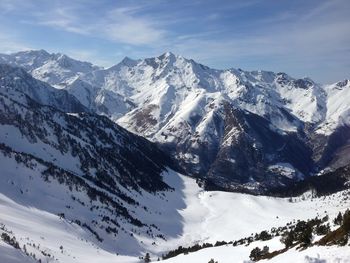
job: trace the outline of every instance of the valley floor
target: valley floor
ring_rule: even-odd
[[[255,233],[275,227],[283,226],[287,223],[299,219],[310,219],[317,216],[322,217],[328,214],[331,220],[337,213],[350,207],[350,200],[343,198],[344,191],[331,196],[316,198],[312,198],[310,193],[298,198],[276,198],[235,193],[217,192],[206,192],[199,188],[194,180],[171,171],[164,175],[164,180],[177,190],[170,192],[165,192],[165,201],[159,202],[159,195],[145,196],[149,205],[153,202],[155,206],[152,211],[158,210],[158,214],[149,215],[148,221],[152,220],[152,216],[165,233],[173,233],[164,240],[160,238],[153,239],[143,236],[135,236],[143,250],[135,251],[141,257],[147,250],[151,255],[152,260],[157,260],[163,254],[180,246],[189,246],[197,243],[223,241],[231,241],[250,236]],[[66,263],[75,262],[143,262],[136,255],[118,255],[114,252],[103,249],[93,237],[79,226],[46,211],[16,202],[4,194],[0,194],[0,233],[6,231],[13,234],[21,247],[25,245],[28,252],[35,254],[37,258],[43,252],[51,255],[50,262],[62,262]],[[234,247],[230,245],[204,249],[187,255],[182,255],[163,261],[171,263],[183,262],[206,263],[212,258],[220,263],[231,262],[249,262],[249,254],[253,247],[268,245],[271,250],[284,248],[278,238],[267,241],[257,241],[247,246],[242,245]],[[300,252],[293,249],[268,261],[270,262],[350,262],[350,247],[333,247],[313,247]],[[0,263],[25,262],[35,262],[32,258],[0,241]]]

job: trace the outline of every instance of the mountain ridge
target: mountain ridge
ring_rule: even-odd
[[[167,51],[158,57],[134,60],[127,57],[117,64],[107,69],[94,69],[82,74],[75,74],[74,78],[67,77],[58,86],[73,95],[86,107],[90,110],[106,116],[129,130],[159,144],[165,151],[174,156],[187,173],[193,176],[217,180],[221,186],[234,190],[236,186],[243,184],[260,189],[287,183],[321,171],[325,169],[334,169],[347,164],[349,160],[343,154],[348,148],[349,106],[346,99],[350,97],[349,81],[345,80],[329,85],[320,85],[308,78],[298,79],[293,78],[284,73],[276,73],[269,71],[244,71],[240,69],[232,69],[223,70],[213,69]],[[341,143],[336,143],[337,138],[343,138]],[[54,78],[51,83],[57,85]]]

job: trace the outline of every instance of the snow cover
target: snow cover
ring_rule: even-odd
[[[169,263],[181,263],[185,262],[194,263],[209,262],[211,258],[220,263],[254,263],[249,258],[250,251],[257,246],[261,248],[266,245],[270,247],[270,250],[281,249],[283,247],[277,238],[272,240],[263,242],[254,242],[248,246],[240,246],[234,247],[231,245],[226,245],[212,248],[208,248],[185,255],[184,254],[160,262]],[[279,263],[350,263],[350,255],[348,247],[319,247],[315,246],[302,251],[296,251],[294,248],[269,260],[262,260],[258,262]]]
[[[81,75],[88,72],[99,69],[99,67],[95,66],[88,62],[84,62],[75,60],[63,54],[57,53],[50,54],[44,50],[32,50],[30,51],[24,51],[12,54],[0,54],[0,63],[5,63],[13,66],[17,66],[22,67],[30,73],[36,78],[43,81],[47,82],[52,85],[58,88],[62,88],[63,83],[69,80],[76,78]]]
[[[328,99],[326,105],[327,112],[325,121],[321,124],[319,126],[317,130],[318,133],[326,134],[330,134],[333,130],[339,126],[350,125],[350,110],[349,106],[350,96],[350,80],[344,80],[344,81],[329,85],[325,87],[327,94]]]
[[[260,116],[269,122],[269,130],[287,136],[292,133],[298,133],[302,139],[305,131],[307,137],[315,137],[319,134],[329,136],[339,127],[350,124],[350,110],[349,105],[350,93],[349,82],[345,81],[330,85],[321,85],[308,78],[296,79],[284,73],[277,73],[266,71],[246,71],[238,69],[215,70],[178,55],[168,52],[157,57],[137,60],[126,58],[118,64],[107,69],[99,69],[79,74],[73,78],[67,78],[62,87],[78,98],[83,105],[100,114],[105,115],[128,130],[161,144],[167,145],[176,158],[187,167],[187,171],[193,174],[198,172],[207,173],[212,166],[215,154],[222,149],[233,147],[242,133],[247,132],[247,128],[241,130],[235,129],[228,133],[224,131],[228,116],[227,108],[235,109]],[[216,157],[231,163],[232,167],[240,166],[235,159],[221,154]],[[294,175],[282,168],[287,177],[300,178],[299,171],[295,170]],[[291,160],[280,159],[275,162],[283,162],[291,164]],[[302,167],[297,167],[301,174],[307,175]],[[208,153],[203,155],[203,148]],[[259,143],[256,152],[260,150]]]
[[[292,203],[289,199],[247,195],[236,193],[214,192],[206,192],[199,188],[193,179],[169,171],[164,176],[165,181],[177,190],[173,192],[164,192],[164,195],[153,195],[145,192],[140,195],[138,201],[143,203],[152,213],[144,213],[144,220],[155,223],[166,235],[167,241],[160,239],[152,239],[141,235],[136,237],[139,243],[133,249],[144,247],[138,252],[147,251],[151,253],[153,259],[157,259],[162,254],[181,245],[187,246],[203,242],[229,241],[249,236],[253,233],[279,226],[296,219],[305,219],[312,218],[317,215],[324,216],[326,211],[331,218],[348,207],[350,201],[338,203],[340,193],[332,197],[312,199],[306,198],[296,198]],[[14,192],[10,182],[25,183],[23,177],[28,176],[35,180],[35,171],[30,175],[29,170],[19,167],[12,172],[5,170],[1,178],[0,193],[0,224],[4,224],[6,228],[14,233],[21,246],[26,245],[28,251],[38,253],[37,249],[28,245],[28,243],[40,244],[40,248],[53,255],[57,262],[139,262],[138,256],[131,254],[116,255],[109,245],[102,245],[98,242],[84,229],[77,225],[55,215],[50,210],[39,198],[47,195],[34,192],[29,188],[22,187],[26,195],[32,196],[34,202],[29,198],[24,199],[19,192]],[[242,262],[247,259],[252,246],[260,245],[255,242],[249,247],[240,246],[236,247],[227,246],[205,249],[191,254],[170,259],[164,262],[206,262],[213,258],[222,262]],[[309,249],[300,254],[288,252],[293,259],[295,254],[302,260],[305,256],[316,257],[319,253],[321,258],[333,258],[336,252],[339,257],[346,258],[347,254],[343,248]],[[9,257],[20,258],[20,253],[0,242],[0,263]],[[47,205],[54,203],[60,206],[60,200],[54,201],[57,196],[53,193],[61,186],[51,185],[52,197],[48,196]],[[271,248],[281,248],[282,244],[275,240],[266,242]],[[5,158],[1,158],[1,167],[12,167],[11,163]],[[288,254],[276,258],[273,262],[290,262],[284,261]],[[125,235],[125,245],[131,245],[130,241]],[[75,206],[66,199],[65,204]],[[43,184],[33,181],[34,185]],[[63,250],[59,248],[62,244]],[[155,240],[156,245],[152,244]]]
[[[82,104],[110,117],[125,127],[157,141],[173,140],[171,136],[166,138],[160,134],[166,131],[170,134],[171,128],[181,123],[186,122],[190,123],[189,116],[198,115],[201,119],[194,127],[201,137],[210,132],[206,130],[205,122],[213,112],[207,108],[213,102],[218,107],[223,100],[228,101],[237,107],[271,119],[272,124],[280,130],[285,131],[295,131],[300,124],[285,117],[282,108],[301,121],[318,125],[317,133],[328,134],[339,125],[347,124],[349,117],[350,81],[346,80],[330,85],[321,85],[308,78],[295,79],[284,73],[277,73],[266,71],[246,71],[239,69],[216,70],[197,63],[192,60],[168,52],[157,57],[140,60],[134,60],[126,57],[123,61],[107,69],[100,68],[89,63],[75,60],[63,54],[50,54],[43,50],[34,50],[15,53],[10,55],[0,54],[0,62],[22,67],[36,78],[56,87],[66,89],[78,98]],[[134,120],[135,114],[153,105],[157,105],[149,113],[156,121],[157,125],[151,125],[145,129],[139,129]]]
[[[329,136],[340,126],[350,125],[350,82],[346,80],[330,85],[321,85],[308,78],[296,79],[284,73],[276,73],[262,70],[254,71],[246,71],[239,69],[218,70],[207,67],[187,58],[167,52],[157,57],[135,60],[127,58],[114,66],[106,69],[99,68],[88,63],[75,60],[61,54],[50,54],[42,50],[22,52],[10,55],[0,55],[0,62],[23,67],[34,76],[58,88],[66,90],[77,98],[84,106],[97,113],[108,117],[128,130],[168,147],[169,151],[185,166],[188,173],[193,174],[200,172],[207,176],[212,167],[216,173],[215,161],[226,161],[233,170],[240,165],[238,158],[229,155],[234,155],[233,150],[226,155],[227,149],[237,149],[239,136],[249,132],[250,128],[233,127],[231,131],[224,130],[230,119],[228,109],[246,113],[252,113],[261,117],[269,123],[268,132],[276,132],[287,137],[296,132],[304,145],[309,138],[321,141],[320,151],[326,148],[327,138],[318,139],[318,134]],[[280,169],[286,177],[299,178],[299,173],[307,175],[306,166],[302,167],[289,158],[281,158],[294,154],[290,152],[278,156],[274,155],[264,159],[274,158],[278,159],[265,164],[264,169],[268,172],[267,166],[280,162],[296,167],[294,174],[284,168]],[[262,143],[257,143],[252,152],[259,154]],[[244,120],[240,120],[229,126],[241,125]],[[324,153],[315,153],[317,159]],[[264,137],[259,138],[253,137],[253,139],[262,141]]]
[[[276,172],[291,179],[295,178],[296,179],[303,179],[303,175],[290,164],[288,163],[277,163],[269,166],[268,169]]]
[[[0,241],[0,258],[1,262],[6,263],[35,263],[35,260],[27,256],[22,252],[19,250],[18,250],[7,244],[1,240]]]
[[[350,98],[350,85],[348,80],[323,87],[307,78],[297,80],[285,74],[264,71],[216,70],[168,52],[158,57],[141,60],[124,59],[121,63],[108,69],[101,69],[88,63],[73,60],[62,54],[49,54],[44,51],[31,51],[0,56],[0,62],[23,67],[35,77],[59,88],[64,88],[77,97],[83,105],[109,117],[125,127],[158,142],[175,142],[178,138],[186,139],[188,134],[203,141],[222,136],[215,127],[214,114],[221,114],[224,103],[228,102],[236,107],[270,119],[273,128],[281,132],[297,131],[301,122],[316,124],[318,133],[329,135],[338,126],[350,124],[349,102]],[[100,243],[85,229],[58,216],[56,211],[63,210],[65,205],[74,207],[74,212],[84,215],[90,219],[91,215],[71,202],[67,192],[54,183],[49,185],[40,178],[40,169],[28,169],[1,155],[0,162],[1,171],[0,184],[0,223],[13,232],[22,247],[25,243],[29,251],[39,256],[40,250],[27,244],[40,244],[40,248],[54,256],[56,262],[139,262],[139,257],[150,251],[153,260],[179,246],[188,246],[203,242],[230,241],[249,236],[253,233],[284,225],[292,220],[307,219],[328,214],[331,218],[350,206],[349,201],[338,203],[340,193],[330,197],[312,199],[308,196],[294,200],[223,192],[204,192],[194,180],[171,171],[163,174],[165,181],[176,190],[154,195],[143,191],[139,193],[132,192],[136,200],[149,210],[137,209],[125,205],[137,218],[141,218],[148,224],[154,223],[166,239],[150,237],[136,231],[133,238],[125,234],[115,243]],[[221,262],[246,262],[252,247],[268,244],[273,249],[283,246],[277,239],[261,243],[255,242],[248,246],[225,246],[205,249],[188,255],[181,255],[164,262],[207,262],[212,258]],[[17,130],[6,125],[0,125],[0,131],[15,150],[29,152],[56,163],[69,170],[78,172],[76,159],[54,159],[59,154],[52,148],[39,143],[31,144],[24,140]],[[292,250],[271,260],[271,262],[350,262],[347,247],[313,247],[301,252]],[[34,262],[29,257],[0,241],[0,262]],[[299,175],[289,163],[278,163],[269,167],[280,170],[287,178]],[[234,128],[223,140],[224,144],[240,132]],[[184,157],[197,161],[196,156],[189,155]],[[121,225],[130,231],[131,226],[126,223]],[[193,148],[198,143],[193,139]],[[292,118],[285,117],[286,111]]]

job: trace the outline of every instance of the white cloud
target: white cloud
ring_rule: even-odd
[[[33,15],[34,20],[28,21],[24,21],[29,24],[41,25],[50,27],[63,30],[69,32],[85,35],[89,35],[91,32],[90,28],[87,25],[85,26],[82,25],[79,20],[79,16],[73,12],[75,11],[70,8],[60,6],[51,9],[39,12],[34,12]]]
[[[151,19],[144,17],[137,16],[133,15],[130,9],[126,8],[120,8],[110,11],[106,20],[102,21],[100,25],[105,37],[114,41],[134,45],[152,44],[163,40],[166,33],[165,30],[159,29]]]
[[[122,43],[134,45],[148,45],[162,40],[166,33],[165,30],[158,28],[156,24],[160,22],[147,17],[134,15],[134,12],[142,8],[137,6],[118,8],[109,11],[99,16],[97,15],[82,17],[81,14],[80,6],[67,6],[63,7],[59,6],[40,12],[34,13],[34,21],[27,21],[27,23],[46,26],[74,33],[107,39],[118,43]]]

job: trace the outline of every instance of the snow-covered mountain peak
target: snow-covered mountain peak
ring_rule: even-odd
[[[59,88],[71,79],[86,73],[99,69],[99,67],[95,66],[90,63],[77,60],[71,58],[66,55],[59,53],[53,53],[51,54],[44,50],[32,50],[28,51],[23,51],[7,55],[6,54],[0,55],[0,62],[15,66],[24,68],[29,73],[36,78]]]
[[[42,65],[44,61],[50,59],[50,54],[44,50],[30,50],[26,51],[22,51],[15,53],[7,55],[8,54],[0,55],[0,61],[14,66],[19,66],[25,68],[28,72],[31,68],[35,68],[38,67]]]
[[[15,53],[9,54],[11,55],[9,56],[14,55],[19,59],[22,59],[26,57],[41,57],[43,58],[48,57],[51,55],[46,50],[42,49],[38,50],[32,50],[20,51]]]
[[[310,79],[308,78],[304,78],[302,79],[298,79],[293,81],[295,86],[298,88],[304,89],[308,89],[313,87],[315,83]]]
[[[250,74],[255,77],[255,78],[261,82],[272,83],[276,77],[276,74],[274,72],[261,70],[256,70],[258,71],[251,71]],[[240,71],[240,73],[242,72],[244,71]]]
[[[167,67],[172,67],[180,57],[175,55],[174,54],[170,52],[167,52],[157,57],[146,58],[143,60],[142,60],[141,64],[150,66],[154,69],[161,70]]]
[[[182,58],[184,58],[180,56],[173,53],[169,51],[168,51],[164,53],[159,56],[154,58],[150,58],[150,59],[154,59],[158,61],[162,61],[166,62],[167,61],[171,63],[178,59]]]
[[[176,55],[170,51],[167,51],[160,56],[161,57],[176,57]]]
[[[278,82],[280,84],[287,84],[291,79],[291,77],[287,74],[283,72],[278,72],[276,75],[276,82]]]
[[[136,60],[132,59],[127,56],[123,58],[123,60],[117,65],[121,64],[129,67],[135,66],[137,64],[138,60]]]

